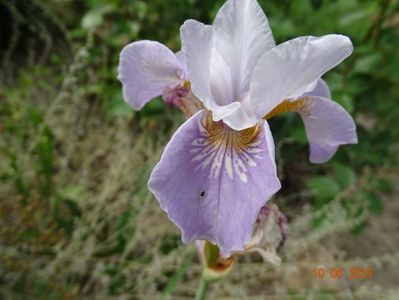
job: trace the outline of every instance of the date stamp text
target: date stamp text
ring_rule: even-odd
[[[320,267],[312,268],[313,278],[321,280],[329,278],[334,279],[343,279],[345,278],[350,280],[357,279],[372,279],[375,273],[373,268],[369,267],[353,267],[346,269],[339,267],[328,268]]]

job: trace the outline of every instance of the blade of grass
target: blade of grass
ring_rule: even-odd
[[[163,291],[162,290],[161,300],[165,300],[172,294],[175,289],[177,284],[182,278],[186,272],[190,263],[191,263],[194,256],[195,252],[190,252],[183,261],[180,267],[172,277],[171,277]]]

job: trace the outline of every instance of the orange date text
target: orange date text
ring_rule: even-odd
[[[330,278],[331,279],[343,279],[345,278],[350,280],[355,279],[372,279],[374,276],[374,269],[370,267],[354,267],[346,269],[339,267],[328,268],[322,267],[317,267],[312,269],[313,278],[321,280]]]

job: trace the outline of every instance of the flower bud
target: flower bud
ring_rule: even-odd
[[[225,277],[232,269],[235,261],[235,257],[231,256],[227,258],[222,257],[219,250],[218,246],[213,244],[208,241],[198,240],[196,243],[197,248],[203,268],[203,275],[206,280],[211,281],[215,281]]]

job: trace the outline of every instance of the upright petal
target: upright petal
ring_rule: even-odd
[[[183,51],[181,50],[177,52],[176,51],[175,55],[177,59],[180,63],[184,70],[186,71],[186,67],[187,61],[186,63],[186,58]]]
[[[249,84],[251,75],[255,66],[262,55],[275,46],[274,39],[266,17],[264,13],[256,0],[228,0],[219,11],[215,19],[213,29],[214,29],[215,47],[227,64],[231,68],[232,80],[231,86],[233,89],[232,93],[233,98],[224,100],[228,102],[240,101],[244,93],[249,91]]]
[[[234,98],[233,77],[232,69],[230,65],[227,64],[224,58],[220,55],[218,51],[214,48],[212,52],[210,72],[210,83],[212,95],[214,100],[218,105],[223,106],[228,105],[232,103]]]
[[[258,117],[263,117],[281,102],[286,99],[295,98],[315,88],[318,80],[327,71],[334,67],[351,54],[353,48],[350,39],[341,35],[327,35],[322,37],[300,37],[281,44],[264,54],[257,65],[252,75],[250,91],[252,104]]]
[[[260,209],[265,203],[281,186],[276,174],[273,140],[267,122],[260,123],[256,126],[243,131],[235,131],[231,129],[222,122],[214,122],[208,112],[202,110],[184,123],[173,136],[152,174],[148,186],[158,200],[163,210],[167,212],[170,219],[181,229],[183,242],[190,242],[196,240],[208,240],[219,246],[224,256],[228,256],[232,250],[243,250],[245,245],[251,238],[253,225]]]
[[[212,27],[193,20],[188,20],[182,25],[181,29],[182,51],[184,52],[187,62],[187,68],[188,76],[191,82],[192,93],[199,98],[209,110],[214,104],[210,84],[210,65],[213,41]]]
[[[120,61],[118,69],[118,78],[121,82],[123,86],[123,94],[125,101],[131,105],[134,109],[139,110],[148,102],[153,98],[161,95],[164,89],[175,86],[185,80],[185,69],[172,51],[165,46],[157,42],[151,41],[139,41],[130,44],[123,48],[120,57]]]
[[[230,92],[225,90],[230,84],[224,76],[227,76],[224,62],[216,52],[214,54],[212,26],[202,24],[194,20],[189,20],[185,22],[181,28],[182,47],[187,61],[187,72],[190,79],[193,94],[200,99],[206,108],[212,112],[213,118],[216,121],[222,120],[232,128],[238,130],[256,125],[257,119],[253,116],[249,116],[238,101],[227,103],[218,102],[219,95],[225,95]],[[211,57],[218,58],[215,62],[219,62],[215,66],[212,66],[213,70],[211,74]],[[218,79],[213,75],[217,73],[221,75]]]
[[[329,160],[335,153],[339,145],[348,144],[356,144],[357,142],[356,126],[352,118],[343,107],[330,99],[319,97],[305,97],[303,106],[300,111],[299,111],[304,123],[307,137],[310,145],[310,161],[314,163],[323,163]]]

